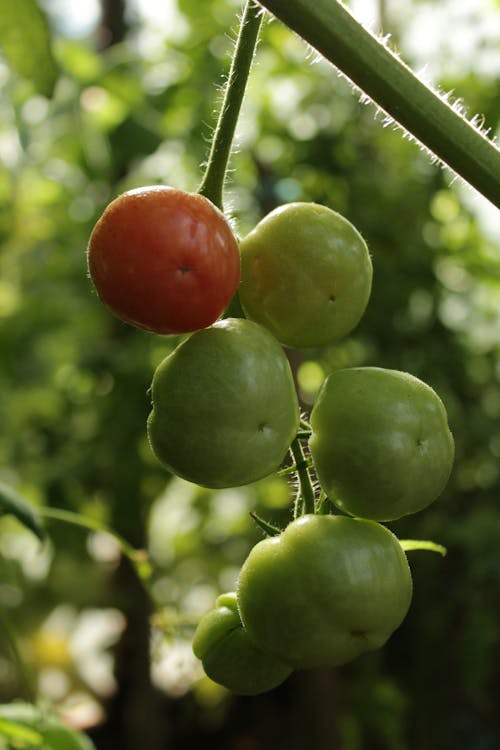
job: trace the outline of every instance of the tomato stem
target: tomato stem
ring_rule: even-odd
[[[308,439],[311,435],[311,431],[310,429],[308,430],[299,430],[297,433],[297,438],[300,440],[304,440]]]
[[[213,202],[219,209],[223,210],[223,188],[234,136],[250,70],[253,60],[264,11],[251,0],[247,0],[241,19],[240,27],[216,127],[214,133],[204,176],[200,186],[198,192]]]
[[[321,491],[316,507],[316,513],[320,515],[326,515],[330,513],[331,508],[331,504],[324,490]]]
[[[314,491],[308,469],[302,445],[297,436],[292,443],[290,448],[296,468],[299,482],[299,487],[294,510],[294,518],[297,518],[299,515],[313,513],[315,512],[315,500]]]
[[[381,41],[356,21],[344,5],[335,0],[260,0],[261,4],[299,35],[326,58],[398,123],[443,162],[496,205],[500,207],[500,151],[479,126],[476,118],[468,120],[457,102],[450,101],[450,97],[433,90],[420,80],[406,64]]]
[[[300,467],[309,468],[313,467],[313,463],[311,459],[306,459],[301,462],[299,466],[294,463],[275,473],[280,478],[286,477],[297,472]]]

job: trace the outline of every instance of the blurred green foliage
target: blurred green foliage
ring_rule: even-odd
[[[94,750],[94,746],[85,735],[65,727],[47,711],[37,709],[31,705],[20,702],[15,702],[6,706],[0,706],[0,749],[7,750],[12,747],[22,750],[48,747],[52,750]]]
[[[0,701],[30,698],[29,684],[82,727],[89,727],[98,748],[138,748],[137,737],[148,728],[148,748],[186,747],[249,750],[263,748],[369,750],[495,750],[499,743],[500,549],[500,267],[498,215],[430,161],[429,157],[383,122],[334,71],[277,23],[266,23],[244,106],[228,187],[232,218],[242,235],[267,211],[288,200],[317,200],[344,214],[365,236],[374,260],[374,290],[366,315],[351,338],[323,350],[290,351],[304,408],[308,410],[325,375],[339,367],[368,364],[407,370],[433,385],[446,403],[457,445],[456,465],[447,491],[430,509],[390,526],[402,537],[434,539],[448,547],[448,557],[409,552],[415,583],[414,601],[407,620],[385,648],[336,671],[297,674],[271,695],[236,700],[204,678],[189,648],[194,625],[219,592],[233,588],[240,564],[261,534],[248,515],[252,510],[279,524],[288,520],[291,489],[276,477],[242,489],[211,492],[168,477],[149,452],[145,429],[152,372],[177,341],[139,332],[112,318],[99,302],[86,273],[85,246],[92,226],[108,201],[124,189],[159,181],[193,191],[200,180],[223,74],[227,69],[239,3],[235,0],[180,0],[167,4],[171,14],[156,22],[130,10],[126,40],[99,51],[99,27],[88,38],[69,33],[52,17],[54,51],[60,73],[53,98],[46,99],[38,83],[0,61],[0,161],[0,479],[38,507],[53,506],[77,512],[116,530],[138,548],[148,548],[155,568],[153,594],[158,606],[152,614],[132,571],[109,536],[46,520],[50,540],[43,545],[8,517],[0,519],[0,610],[6,623],[0,639]],[[441,82],[483,114],[494,131],[500,119],[499,79],[471,73]],[[154,702],[148,699],[148,615],[154,617],[151,647]],[[20,666],[12,633],[25,665]]]
[[[3,55],[13,69],[30,80],[39,94],[48,96],[52,95],[57,75],[57,66],[52,53],[50,31],[45,17],[35,0],[19,0],[14,4],[6,0],[0,0],[0,49]]]

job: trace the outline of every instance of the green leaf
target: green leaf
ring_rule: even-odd
[[[8,485],[0,481],[0,517],[3,515],[12,515],[24,526],[31,531],[42,541],[45,539],[45,533],[40,520],[37,514],[31,506]]]
[[[253,512],[250,512],[249,516],[250,515],[254,521],[264,532],[268,536],[277,536],[282,533],[282,529],[279,528],[268,522]]]
[[[89,47],[88,44],[68,39],[56,39],[55,47],[58,60],[62,68],[78,81],[85,84],[94,83],[101,72],[102,68],[102,59],[97,52]]]
[[[40,746],[43,741],[43,735],[31,728],[19,724],[7,719],[0,718],[0,736],[12,740],[16,740],[16,747],[20,748],[27,747]]]
[[[48,97],[52,95],[58,72],[52,51],[49,27],[46,18],[35,0],[0,0],[0,50],[8,63],[17,73],[26,78],[31,79],[38,93]]]
[[[423,550],[435,552],[445,557],[447,553],[447,549],[443,546],[437,543],[427,540],[400,540],[400,543],[404,551]]]
[[[20,749],[42,747],[46,750],[95,750],[94,745],[86,735],[80,731],[71,729],[62,724],[60,720],[49,711],[32,704],[20,702],[0,706],[0,737],[6,736],[8,740],[15,740],[15,747]]]

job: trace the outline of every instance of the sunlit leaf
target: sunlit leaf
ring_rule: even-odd
[[[21,748],[37,746],[37,747],[41,745],[43,741],[43,735],[33,729],[9,720],[0,718],[0,736],[15,741],[16,747]]]
[[[43,541],[45,533],[40,520],[37,514],[32,507],[9,486],[0,481],[0,517],[3,515],[12,515],[26,528],[33,532],[39,539]]]
[[[71,76],[84,83],[94,82],[100,73],[102,65],[102,60],[96,52],[86,44],[73,40],[61,38],[56,41],[56,51],[57,57],[61,65]]]
[[[95,750],[94,745],[86,735],[81,732],[66,727],[53,715],[31,704],[18,702],[6,705],[0,705],[0,737],[4,736],[8,739],[13,741],[13,746],[20,749],[41,747],[53,750]]]
[[[35,0],[0,0],[0,51],[13,69],[23,77],[31,79],[36,89],[40,94],[51,97],[57,77],[57,67],[52,53],[50,33],[47,20]]]

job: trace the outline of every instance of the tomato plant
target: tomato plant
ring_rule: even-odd
[[[0,669],[15,690],[39,705],[52,696],[78,723],[98,722],[107,701],[112,725],[96,732],[121,746],[142,747],[141,716],[154,745],[175,744],[174,732],[155,721],[165,671],[150,670],[150,626],[154,627],[154,656],[161,631],[187,630],[194,604],[204,600],[198,578],[209,570],[221,583],[231,576],[245,541],[228,535],[247,532],[242,502],[257,497],[283,521],[279,481],[239,493],[207,494],[174,482],[167,492],[180,505],[166,507],[158,467],[143,464],[145,371],[159,344],[135,337],[133,346],[81,315],[81,328],[63,331],[73,309],[82,310],[76,277],[65,288],[64,275],[83,260],[63,251],[80,245],[95,197],[136,174],[175,173],[193,185],[192,166],[201,161],[195,118],[205,119],[211,104],[196,100],[197,92],[208,92],[224,47],[220,24],[232,3],[221,3],[203,20],[198,2],[178,2],[175,34],[167,34],[168,59],[162,60],[162,43],[147,60],[147,27],[127,30],[124,3],[117,3],[85,41],[59,45],[57,64],[40,40],[53,24],[29,24],[30,7],[40,22],[39,2],[27,0],[15,12],[1,11],[2,78],[13,101],[5,104],[0,136],[8,167],[1,181],[0,233],[8,239],[0,281],[0,315],[6,323],[2,349],[17,405],[4,423],[2,478],[10,477],[38,501],[36,512],[0,485],[0,513],[13,515],[42,540],[46,521],[84,527],[97,579],[82,573],[75,613],[55,613],[61,637],[52,643],[50,609],[75,568],[63,556],[59,564],[45,548],[41,565],[20,559],[26,545],[7,528],[2,588]],[[209,328],[224,311],[238,284],[239,250],[222,212],[231,144],[265,6],[329,59],[391,118],[500,205],[500,153],[485,136],[497,123],[480,124],[447,96],[427,89],[387,46],[351,18],[344,3],[333,0],[247,0],[242,24],[198,196],[158,185],[129,192],[112,202],[93,231],[88,250],[89,270],[102,301],[125,321],[159,334],[195,333],[155,374],[149,436],[157,456],[169,470],[211,488],[246,483],[278,468],[291,441],[290,463],[281,471],[297,489],[290,528],[253,550],[240,578],[239,592],[248,623],[242,624],[234,594],[223,596],[200,624],[193,645],[210,676],[236,692],[253,694],[277,685],[295,665],[338,664],[382,643],[402,617],[412,589],[398,545],[385,531],[358,516],[387,520],[418,510],[438,495],[450,471],[454,448],[443,409],[430,391],[400,373],[400,381],[369,378],[361,391],[350,387],[359,374],[334,375],[323,390],[313,412],[312,459],[304,448],[311,426],[297,416],[297,401],[281,349],[248,323],[231,321]],[[347,207],[373,242],[385,319],[376,311],[363,340],[326,351],[322,365],[359,361],[371,351],[382,361],[416,362],[411,352],[417,348],[423,372],[450,362],[431,378],[455,383],[457,413],[469,434],[456,490],[487,503],[445,531],[460,564],[471,562],[469,579],[480,595],[458,596],[460,628],[453,640],[465,658],[451,658],[473,682],[441,724],[456,734],[465,728],[455,714],[464,707],[470,744],[488,746],[482,701],[493,673],[484,668],[494,639],[495,619],[482,605],[485,579],[495,579],[498,568],[490,554],[498,445],[495,325],[479,325],[485,313],[496,319],[490,286],[496,277],[490,236],[483,242],[479,230],[490,217],[425,164],[425,154],[385,146],[344,90],[334,87],[335,104],[321,100],[321,90],[332,91],[326,70],[313,82],[299,67],[300,49],[273,27],[260,81],[268,87],[260,106],[254,98],[245,142],[249,154],[234,163],[236,213],[263,210],[279,196],[329,197],[333,207]],[[243,239],[242,301],[247,315],[288,346],[323,346],[350,334],[368,304],[372,270],[366,244],[349,222],[325,207],[301,203],[280,207]],[[123,609],[124,640],[114,649],[117,696],[112,697],[113,675],[71,663],[75,644],[63,630],[85,617],[85,596],[100,595],[112,585],[112,603]],[[407,685],[386,684],[365,726],[348,708],[352,740],[391,748],[405,737],[402,724],[384,720],[391,708],[400,723]],[[69,746],[68,730],[47,719],[26,726],[0,715],[14,745]],[[16,82],[5,68],[11,58],[25,77],[30,45],[36,50],[27,69],[48,76],[46,83]],[[465,89],[481,92],[487,119],[497,114],[492,80],[478,91],[476,76],[469,74]],[[17,608],[31,589],[46,605],[47,624]],[[145,523],[151,502],[159,530],[170,529],[149,540]],[[90,707],[72,703],[88,675]],[[376,27],[383,33],[392,23],[381,0]],[[324,518],[334,503],[357,519]],[[82,551],[70,535],[56,534],[53,542]],[[53,106],[42,100],[53,89],[59,65],[61,79]],[[436,654],[427,641],[446,627],[425,628],[425,649]],[[412,714],[412,724],[424,738],[428,729]],[[183,673],[175,686],[178,696],[189,680]],[[2,371],[3,402],[12,400]],[[265,532],[276,534],[271,522],[257,519]],[[414,344],[422,333],[426,346],[408,347],[407,335]],[[130,54],[129,41],[141,49],[141,60]],[[420,669],[414,684],[431,685]],[[121,552],[129,562],[113,574]],[[360,695],[359,689],[347,684],[343,695]],[[120,630],[116,611],[104,615]],[[99,50],[88,49],[88,39],[100,40]],[[117,734],[115,719],[129,709]],[[64,132],[71,122],[77,141]],[[14,629],[23,626],[18,648]],[[35,647],[23,652],[32,633]],[[274,650],[285,647],[287,663]]]
[[[240,572],[237,590],[238,605],[241,619],[250,636],[261,649],[296,668],[340,665],[367,651],[379,648],[402,622],[410,605],[412,590],[411,576],[406,557],[398,540],[389,530],[373,521],[326,515],[305,515],[290,524],[282,534],[262,541],[253,548]]]
[[[372,279],[372,266],[367,246],[359,233],[348,220],[325,206],[309,203],[291,203],[278,208],[266,216],[241,242],[241,272],[240,299],[246,314],[269,329],[283,344],[293,347],[319,346],[334,342],[347,334],[356,326],[364,312],[370,295]]]
[[[444,488],[451,472],[454,455],[454,441],[448,426],[447,416],[443,403],[432,388],[408,373],[372,367],[339,370],[329,376],[322,387],[311,414],[312,434],[310,448],[321,485],[330,498],[340,508],[350,514],[378,520],[391,520],[421,510],[437,498]]]
[[[149,186],[126,192],[110,203],[93,229],[88,246],[88,265],[91,278],[103,303],[121,319],[142,329],[161,334],[171,334],[188,332],[209,326],[222,314],[235,292],[239,281],[239,253],[237,243],[230,227],[223,214],[205,197],[164,186]]]
[[[251,640],[242,625],[238,611],[236,594],[231,592],[218,597],[215,608],[206,614],[199,623],[193,641],[193,651],[202,662],[206,674],[215,681],[238,694],[253,695],[270,690],[283,682],[292,673],[292,668],[283,662],[261,651]]]
[[[247,484],[270,474],[279,467],[297,431],[299,419],[298,403],[290,367],[282,349],[270,333],[258,324],[242,319],[225,319],[204,330],[194,333],[160,364],[155,373],[152,385],[152,410],[148,422],[148,434],[154,452],[162,463],[175,474],[204,486],[218,488]]]

